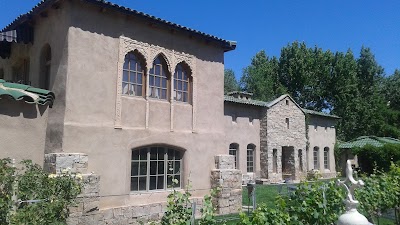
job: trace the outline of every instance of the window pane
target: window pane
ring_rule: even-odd
[[[131,165],[131,176],[135,176],[139,175],[139,162],[132,162]]]
[[[138,73],[137,76],[137,84],[143,84],[142,81],[142,73]]]
[[[130,74],[130,82],[135,83],[136,83],[136,73],[132,72]]]
[[[135,95],[135,86],[132,84],[131,83],[129,90],[129,95]]]
[[[183,90],[186,91],[188,91],[188,83],[186,82],[184,82]]]
[[[142,71],[142,68],[140,63],[137,63],[137,71]]]
[[[155,65],[155,73],[156,75],[160,75],[161,73],[161,66],[159,65]]]
[[[146,190],[146,177],[139,177],[139,190]]]
[[[157,185],[157,189],[164,189],[164,176],[158,176]]]
[[[160,87],[161,86],[160,81],[161,83],[161,78],[159,77],[155,77],[155,85],[156,87]]]
[[[165,88],[167,87],[167,79],[165,78],[163,79],[162,80],[162,87]]]
[[[128,78],[129,72],[127,71],[123,71],[123,81],[125,82],[129,82]]]
[[[163,89],[162,91],[161,89],[161,94],[162,92],[161,97],[163,99],[167,99],[167,90]]]
[[[188,102],[188,94],[187,93],[183,93],[183,100],[181,101],[185,102]]]
[[[175,159],[178,160],[182,159],[182,156],[181,152],[177,151],[174,151],[175,155]]]
[[[150,164],[150,175],[156,175],[157,173],[157,161],[151,161]]]
[[[183,80],[187,81],[186,80],[188,79],[187,74],[185,71],[183,75]]]
[[[131,177],[131,191],[138,191],[138,179],[137,177],[133,177],[132,179]]]
[[[128,69],[129,60],[126,58],[125,57],[124,66],[123,64],[123,69],[126,70]]]
[[[139,151],[132,151],[132,155],[131,159],[134,160],[139,160]]]
[[[174,173],[176,174],[180,173],[180,161],[175,161],[174,166]]]
[[[150,185],[149,190],[155,190],[156,188],[156,181],[157,177],[155,176],[151,176],[150,179]]]
[[[152,147],[150,151],[150,160],[156,160],[157,159],[157,155],[158,151],[157,152],[157,147]]]
[[[164,168],[164,161],[162,161],[160,162],[159,160],[158,165],[158,174],[161,175],[159,174],[164,174],[165,173]]]
[[[178,72],[178,79],[182,79],[182,71],[180,69]]]
[[[150,86],[154,86],[154,76],[150,76],[149,79]]]
[[[178,90],[182,90],[182,82],[178,82]]]
[[[136,95],[138,96],[142,96],[142,92],[143,94],[142,90],[142,86],[137,86],[136,89]]]
[[[173,179],[175,179],[179,182],[173,186],[175,187],[180,187],[181,179],[180,181],[180,177],[181,176],[177,175],[173,177],[175,178]]]
[[[146,161],[142,162],[144,161],[140,162],[140,175],[147,175],[147,163]]]
[[[140,152],[140,159],[142,160],[146,160],[147,158],[147,151],[148,153],[147,149],[141,149]]]

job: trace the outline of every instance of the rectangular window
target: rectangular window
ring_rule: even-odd
[[[254,146],[250,145],[249,145],[247,149],[247,172],[250,173],[254,172]]]
[[[229,155],[230,155],[234,156],[235,168],[238,169],[237,161],[238,157],[237,154],[238,156],[238,145],[236,144],[230,144],[229,151]]]
[[[329,169],[329,148],[325,147],[324,150],[324,167],[325,169]]]
[[[288,130],[290,128],[289,119],[290,118],[286,118],[285,120],[287,127]]]
[[[317,170],[319,170],[319,149],[318,147],[314,147],[313,156],[314,169]]]

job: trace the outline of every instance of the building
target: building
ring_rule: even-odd
[[[306,174],[307,168],[318,168],[307,161],[312,157],[307,150],[307,128],[313,126],[330,131],[331,138],[326,143],[322,140],[325,135],[314,135],[308,141],[323,148],[328,147],[328,167],[319,162],[324,156],[322,151],[315,156],[320,169],[329,168],[326,174],[334,174],[333,149],[335,134],[333,127],[334,117],[301,109],[287,94],[269,103],[252,100],[250,94],[236,93],[225,97],[223,93],[224,53],[235,49],[237,43],[225,40],[130,9],[100,0],[43,0],[29,12],[19,17],[0,31],[0,77],[5,85],[0,86],[0,91],[13,82],[28,84],[14,87],[25,93],[26,88],[39,87],[40,93],[34,93],[35,99],[43,92],[52,97],[51,108],[30,103],[26,98],[0,96],[0,121],[7,121],[1,125],[1,145],[11,139],[9,151],[2,151],[0,157],[8,156],[19,158],[32,156],[35,162],[42,164],[53,173],[66,166],[85,174],[86,179],[93,187],[83,193],[82,207],[74,211],[70,224],[84,224],[90,221],[100,222],[156,219],[160,217],[173,179],[179,180],[174,188],[183,188],[191,183],[193,197],[201,205],[201,198],[213,187],[223,186],[217,207],[221,214],[237,212],[241,204],[241,173],[246,180],[259,179],[269,182],[277,182],[286,179],[298,180]],[[33,146],[31,154],[15,154]],[[17,113],[31,107],[31,115]],[[11,116],[7,111],[11,106],[17,116]],[[15,123],[19,124],[11,131],[5,128]],[[306,123],[307,114],[313,119]],[[24,136],[24,144],[18,145]]]

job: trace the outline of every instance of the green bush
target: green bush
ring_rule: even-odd
[[[353,153],[358,156],[358,162],[362,172],[370,174],[374,173],[374,169],[386,172],[390,170],[390,162],[394,162],[399,165],[400,161],[400,144],[386,144],[381,147],[376,147],[371,145],[367,145],[361,148],[354,148]]]
[[[69,214],[68,208],[74,203],[74,200],[80,192],[81,187],[74,174],[64,173],[58,176],[49,174],[43,171],[41,167],[27,160],[22,162],[15,169],[12,165],[10,159],[1,159],[0,162],[0,224],[19,224],[41,225],[48,224],[64,224]],[[14,189],[17,199],[22,201],[16,203],[12,200],[13,190]],[[23,202],[27,200],[41,200],[33,204]],[[16,210],[12,210],[14,205],[17,206]]]

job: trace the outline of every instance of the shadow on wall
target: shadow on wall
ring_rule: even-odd
[[[21,116],[27,119],[35,119],[42,116],[45,112],[47,108],[47,106],[42,106],[35,104],[28,104],[22,101],[17,101],[10,99],[0,99],[0,116],[3,115],[11,117],[19,117]]]

